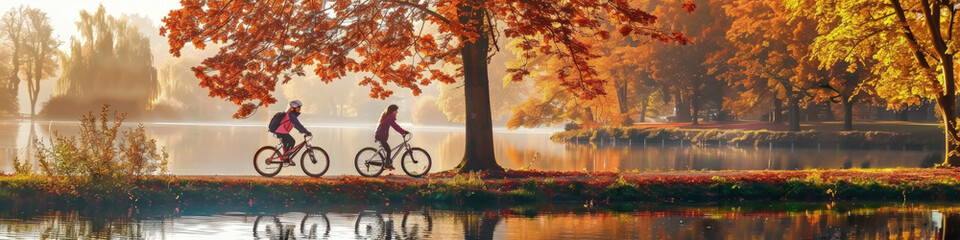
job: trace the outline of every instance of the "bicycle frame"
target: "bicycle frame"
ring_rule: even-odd
[[[289,154],[280,154],[280,156],[275,156],[268,159],[269,163],[284,163],[288,161],[285,156],[289,156],[289,159],[293,159],[293,157],[297,155],[302,149],[306,148],[310,148],[312,147],[309,143],[310,140],[312,140],[312,137],[308,138],[304,137],[304,141],[294,147]],[[278,153],[283,149],[283,145],[282,141],[277,144],[276,148]]]
[[[403,142],[390,150],[393,152],[393,156],[384,156],[386,157],[391,161],[395,160],[398,156],[399,157],[402,152],[399,150],[405,149],[409,150],[411,148],[409,142],[411,139],[405,137]],[[385,155],[384,150],[382,146],[378,146],[378,153]]]

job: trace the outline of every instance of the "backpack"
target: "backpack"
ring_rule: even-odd
[[[272,118],[268,126],[268,131],[272,133],[276,133],[275,132],[279,127],[282,123],[284,117],[287,115],[286,112],[277,112]]]

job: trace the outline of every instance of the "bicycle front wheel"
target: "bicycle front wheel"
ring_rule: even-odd
[[[403,168],[404,172],[413,177],[421,177],[429,172],[429,171],[432,166],[432,161],[430,156],[424,149],[420,148],[413,148],[405,152],[401,162],[401,167]]]
[[[264,146],[256,152],[253,160],[253,164],[256,171],[261,175],[265,177],[273,177],[279,173],[283,166],[282,160],[280,154],[277,149],[271,146]]]
[[[384,157],[376,149],[368,147],[363,149],[358,152],[355,158],[355,166],[359,174],[366,177],[375,177],[380,175],[383,171]]]
[[[325,174],[329,167],[329,158],[327,153],[322,148],[318,147],[311,147],[305,151],[301,157],[301,167],[305,174],[311,177],[319,177]]]

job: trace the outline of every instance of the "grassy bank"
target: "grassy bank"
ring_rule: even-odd
[[[537,202],[589,202],[598,203],[681,202],[776,201],[829,201],[852,200],[905,201],[954,201],[960,198],[960,169],[889,169],[883,170],[739,171],[616,173],[592,174],[571,172],[563,173],[512,171],[496,178],[480,178],[484,174],[452,176],[439,174],[428,180],[404,178],[375,179],[354,177],[269,179],[250,177],[149,177],[135,181],[130,187],[118,188],[108,182],[78,181],[74,179],[31,176],[0,176],[0,205],[16,207],[24,204],[67,207],[128,205],[136,207],[166,206],[215,205],[250,206],[265,205],[368,204],[457,205],[510,205]]]
[[[612,127],[599,129],[563,131],[555,133],[550,139],[559,142],[588,143],[610,143],[615,141],[619,144],[643,144],[644,140],[648,145],[670,144],[713,145],[748,147],[780,147],[833,148],[837,147],[844,148],[904,149],[917,150],[926,149],[930,150],[943,148],[944,137],[927,134],[878,131],[807,131],[795,132],[785,131],[698,129],[623,127]]]

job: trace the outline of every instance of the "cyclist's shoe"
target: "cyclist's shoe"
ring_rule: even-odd
[[[295,162],[291,160],[292,161],[288,161],[286,164],[288,165],[285,165],[289,167],[292,166],[296,166]]]
[[[391,165],[393,164],[388,164],[390,165],[384,166],[384,169],[389,170],[394,170],[395,168]]]

